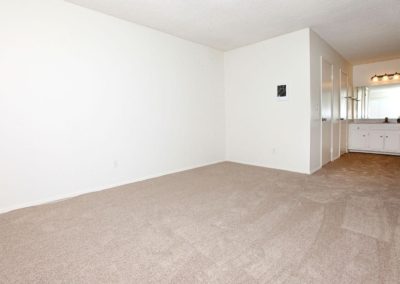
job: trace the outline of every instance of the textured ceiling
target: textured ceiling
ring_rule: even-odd
[[[400,0],[227,0],[67,0],[67,1],[142,25],[146,26],[189,40],[223,50],[228,50],[243,46],[307,27],[311,27],[315,31],[340,53],[352,63],[363,63],[400,57]]]

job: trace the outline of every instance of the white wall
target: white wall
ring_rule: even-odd
[[[335,77],[341,68],[348,72],[351,81],[351,66],[325,42],[308,28],[225,53],[108,16],[59,0],[16,0],[0,2],[0,212],[114,186],[227,159],[233,161],[305,173],[316,170],[320,165],[320,55],[335,64]],[[278,101],[276,97],[277,86],[281,84],[287,84],[288,101]]]
[[[334,86],[333,95],[337,97],[340,95],[340,70],[342,70],[348,74],[349,90],[351,90],[352,74],[351,65],[337,52],[314,32],[310,30],[310,75],[310,94],[311,100],[310,145],[309,143],[310,151],[310,172],[313,172],[317,170],[321,167],[321,90],[321,57],[322,57],[333,65],[333,84]]]
[[[373,82],[369,79],[376,74],[378,75],[382,75],[386,73],[389,74],[393,73],[398,72],[400,73],[400,59],[394,59],[396,60],[382,61],[373,63],[358,65],[353,66],[353,81],[355,87],[364,86],[370,86],[384,84],[386,83],[381,81],[377,82]],[[389,81],[385,84],[400,83],[398,79],[397,81]]]
[[[288,34],[231,51],[225,53],[225,93],[227,122],[226,126],[227,138],[227,160],[305,173],[309,173],[309,164],[310,150],[309,141],[310,137],[309,128],[310,107],[309,86],[309,28],[300,31]],[[287,84],[288,101],[276,101],[277,85]]]
[[[79,193],[101,189],[149,177],[224,160],[224,125],[223,54],[219,51],[186,41],[58,0],[15,0],[0,1],[0,211],[74,195]]]

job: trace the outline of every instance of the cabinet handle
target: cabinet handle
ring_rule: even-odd
[[[383,138],[383,136],[380,136],[380,138]]]
[[[388,138],[388,136],[385,137]]]

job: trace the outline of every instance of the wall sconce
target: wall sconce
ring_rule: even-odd
[[[370,79],[374,82],[377,82],[381,80],[383,81],[394,80],[398,80],[400,79],[400,75],[397,71],[396,73],[390,74],[379,75],[375,75]]]

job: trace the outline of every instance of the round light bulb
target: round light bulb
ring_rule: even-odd
[[[393,77],[394,80],[396,80],[400,79],[400,74],[396,72]]]
[[[389,78],[387,74],[385,74],[382,79],[384,81],[390,80],[389,79]]]
[[[372,81],[375,82],[379,81],[378,80],[378,76],[376,75],[372,77]]]

